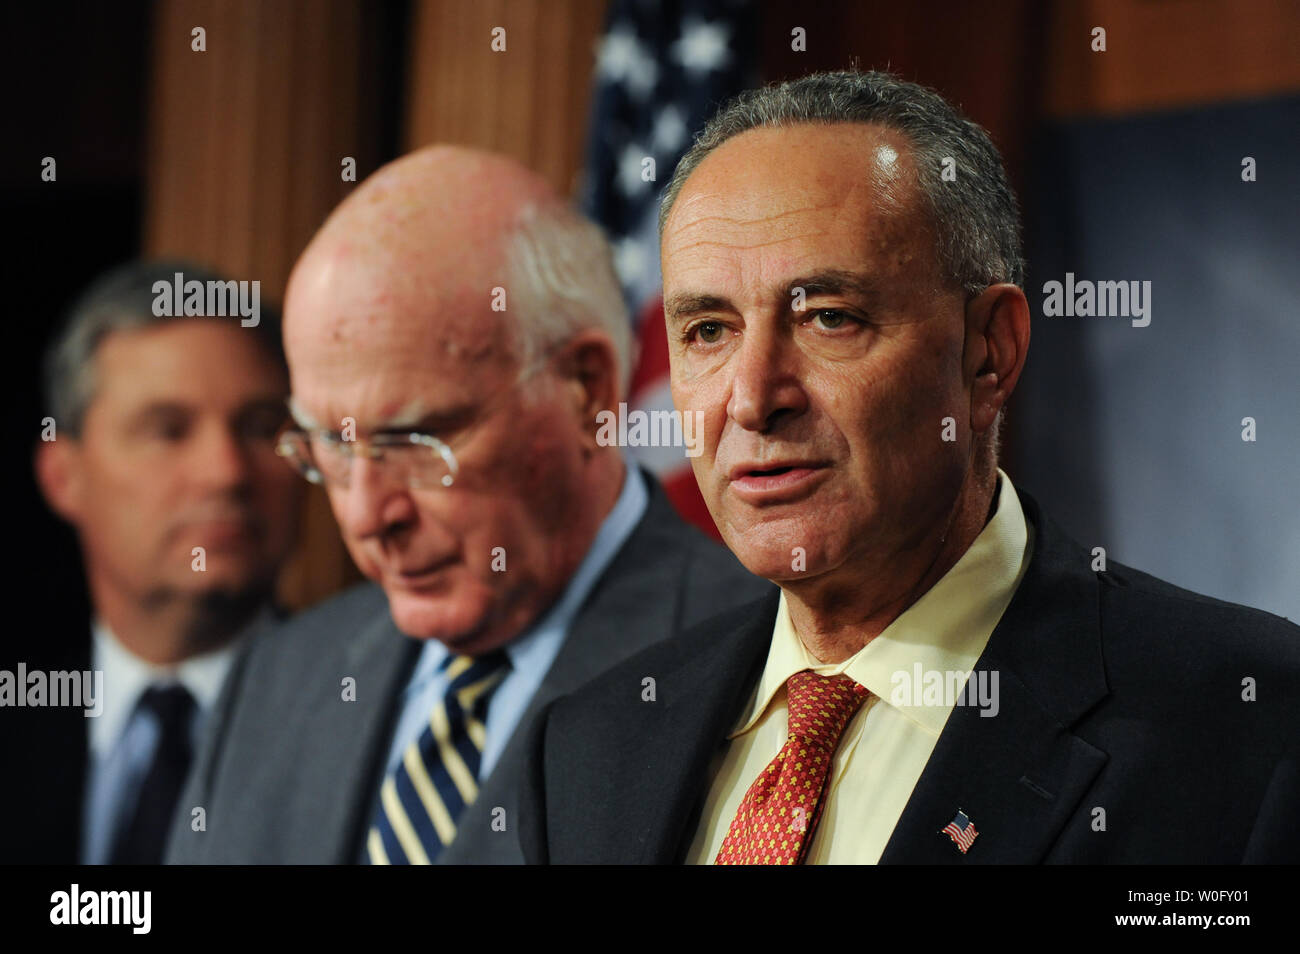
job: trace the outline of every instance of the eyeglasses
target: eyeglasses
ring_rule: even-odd
[[[290,425],[277,438],[276,453],[287,460],[305,479],[314,484],[348,488],[352,459],[358,456],[382,462],[387,470],[413,488],[450,487],[459,471],[457,460],[449,445],[433,435],[417,432],[375,435],[369,438],[344,438],[341,434],[322,429],[312,430]],[[564,342],[549,347],[521,368],[511,385],[502,390],[490,404],[493,411],[544,367]]]
[[[432,435],[420,433],[377,434],[369,438],[346,439],[336,432],[289,427],[280,433],[275,452],[286,460],[309,482],[320,485],[326,484],[346,489],[349,485],[352,460],[359,456],[382,462],[388,472],[411,488],[451,487],[459,469],[455,455],[447,444]]]

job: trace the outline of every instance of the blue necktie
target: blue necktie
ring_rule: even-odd
[[[137,709],[151,711],[159,723],[159,738],[151,764],[142,782],[134,809],[125,825],[118,833],[110,858],[111,864],[160,864],[171,820],[189,770],[192,757],[191,734],[197,706],[194,696],[182,685],[149,687],[137,703]]]
[[[449,681],[445,696],[435,707],[420,736],[407,747],[399,764],[385,779],[375,820],[367,840],[367,851],[371,864],[431,864],[455,836],[458,817],[477,797],[487,709],[491,695],[508,672],[509,660],[503,650],[479,657],[451,656],[441,665]]]

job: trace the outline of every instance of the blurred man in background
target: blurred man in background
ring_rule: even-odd
[[[0,794],[8,831],[4,850],[18,862],[157,863],[194,747],[243,636],[269,620],[277,574],[294,543],[301,484],[275,453],[275,437],[286,418],[287,375],[275,319],[266,313],[246,328],[239,317],[159,316],[160,283],[220,281],[220,277],[186,262],[128,264],[102,277],[78,300],[48,353],[45,371],[49,419],[35,456],[38,483],[51,508],[74,527],[81,544],[94,615],[89,632],[68,641],[62,632],[24,634],[34,653],[23,665],[31,672],[45,659],[56,669],[102,671],[102,695],[91,718],[78,707],[0,708],[7,746],[17,747],[4,763],[11,779]]]
[[[372,581],[328,602],[254,644],[240,665],[183,804],[207,807],[205,831],[178,812],[169,861],[214,863],[398,863],[521,862],[515,819],[522,728],[541,705],[680,627],[770,588],[677,516],[652,476],[626,464],[620,446],[602,437],[601,417],[623,401],[631,366],[629,321],[603,234],[563,204],[542,179],[502,156],[435,146],[400,159],[374,174],[332,214],[295,265],[286,301],[285,335],[297,428],[285,435],[283,451],[309,479],[323,483],[354,562]],[[641,697],[655,705],[652,672]]]

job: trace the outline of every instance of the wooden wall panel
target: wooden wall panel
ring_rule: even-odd
[[[152,98],[148,128],[144,253],[181,256],[212,265],[238,279],[261,280],[264,299],[280,301],[293,262],[326,215],[353,187],[340,178],[342,157],[354,156],[361,179],[376,165],[377,143],[366,97],[372,86],[363,71],[366,5],[362,0],[170,0],[157,6],[153,42]],[[282,577],[281,598],[294,609],[315,602],[357,578],[323,494],[313,488],[305,503],[299,549]],[[191,50],[191,29],[206,29],[206,53]]]
[[[582,163],[595,45],[604,23],[606,0],[485,0],[473,3],[456,0],[417,0],[413,10],[405,145],[410,149],[440,141],[480,147],[510,155],[544,176],[563,192],[571,193]],[[491,45],[493,27],[506,29],[506,51],[493,52]]]
[[[327,214],[352,187],[340,180],[341,157],[356,156],[361,177],[374,167],[376,144],[360,99],[366,83],[360,73],[363,2],[356,0],[171,0],[157,7],[145,225],[145,251],[186,254],[263,282],[263,294],[279,299],[295,257]],[[197,25],[207,29],[207,52],[191,51],[190,30]]]
[[[1111,115],[1185,107],[1300,90],[1300,4],[1292,0],[1064,0],[1053,5],[1043,109],[1049,116]],[[1106,29],[1107,50],[1103,53],[1091,50],[1091,30],[1099,26]]]

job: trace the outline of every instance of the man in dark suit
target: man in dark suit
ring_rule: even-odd
[[[81,674],[82,688],[101,691],[84,705],[53,704],[16,707],[0,676],[0,735],[8,781],[0,790],[0,816],[7,820],[4,859],[32,863],[158,863],[194,747],[242,639],[269,620],[275,579],[294,543],[300,487],[275,454],[275,439],[284,422],[288,380],[276,321],[259,307],[254,325],[239,316],[170,315],[172,309],[156,309],[158,283],[219,281],[221,277],[186,262],[129,263],[100,278],[73,306],[47,355],[45,379],[49,414],[36,449],[36,478],[51,508],[74,527],[80,542],[94,618],[62,629],[57,606],[44,615],[41,628],[13,634],[0,671],[28,674],[20,693],[56,673]]]
[[[283,452],[308,478],[323,483],[351,555],[371,582],[310,611],[255,644],[240,660],[177,820],[169,860],[180,863],[521,863],[516,815],[521,729],[542,705],[655,641],[771,588],[675,515],[652,476],[626,464],[621,449],[602,439],[601,412],[618,406],[630,368],[628,320],[606,242],[598,229],[569,210],[542,180],[505,158],[458,148],[437,147],[414,153],[377,172],[334,212],[295,266],[286,301],[286,339],[297,428],[284,436]]]
[[[1300,798],[1300,629],[1275,616],[1186,592],[1075,544],[997,465],[997,423],[1024,365],[1030,333],[1016,203],[989,137],[932,92],[878,72],[817,75],[739,97],[710,122],[665,189],[660,228],[674,403],[703,412],[707,438],[694,472],[724,540],[750,570],[779,584],[781,592],[650,649],[547,708],[534,724],[519,827],[531,863],[1222,862],[1300,860],[1294,808]],[[655,701],[637,697],[643,680],[654,679]]]

